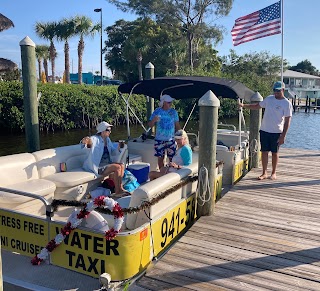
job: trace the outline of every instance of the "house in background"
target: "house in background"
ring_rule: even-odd
[[[290,70],[286,70],[283,74],[283,81],[286,87],[285,93],[286,97],[290,98],[294,98],[295,95],[298,98],[306,98],[307,96],[310,98],[320,98],[320,77]]]

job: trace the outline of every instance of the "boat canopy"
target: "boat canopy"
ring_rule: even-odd
[[[206,92],[210,90],[218,97],[236,99],[240,98],[250,103],[251,97],[256,93],[239,82],[234,80],[222,78],[214,77],[190,76],[176,76],[174,77],[163,77],[123,84],[118,87],[118,92],[121,93],[142,94],[158,100],[163,94],[167,94],[176,99],[201,98]]]

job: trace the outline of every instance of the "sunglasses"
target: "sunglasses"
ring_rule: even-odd
[[[274,89],[273,92],[281,92],[283,90],[281,89]]]
[[[111,129],[108,129],[104,130],[111,133]]]

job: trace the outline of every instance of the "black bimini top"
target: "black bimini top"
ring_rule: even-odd
[[[159,100],[161,95],[167,94],[176,99],[201,98],[206,92],[210,90],[218,97],[235,99],[240,98],[250,102],[250,98],[256,93],[239,82],[234,80],[214,77],[186,76],[181,76],[179,77],[164,77],[130,83],[124,83],[118,87],[118,93],[127,93],[142,94]]]

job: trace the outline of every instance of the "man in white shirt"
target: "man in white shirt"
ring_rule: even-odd
[[[268,155],[271,150],[272,154],[272,171],[270,179],[275,180],[276,178],[276,170],[279,158],[279,147],[284,143],[287,132],[289,128],[292,114],[292,105],[284,95],[285,83],[278,81],[274,83],[273,90],[274,94],[267,97],[262,101],[256,104],[239,104],[240,107],[251,109],[257,109],[264,108],[265,110],[260,129],[260,138],[262,157],[262,174],[257,179],[262,180],[268,178],[267,170],[268,162]]]

